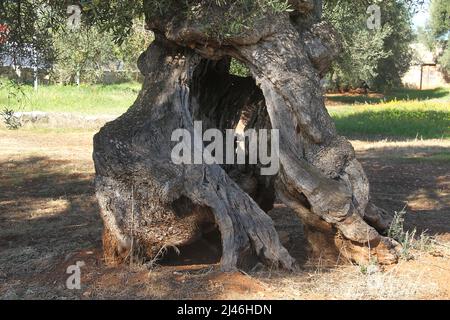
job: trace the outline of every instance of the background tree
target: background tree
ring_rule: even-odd
[[[408,2],[400,1],[388,1],[381,4],[382,12],[382,21],[385,28],[389,27],[391,31],[387,35],[383,42],[383,51],[390,53],[385,57],[381,58],[378,62],[377,67],[377,75],[373,81],[374,88],[383,89],[397,87],[401,86],[401,77],[406,73],[410,66],[413,55],[410,45],[414,40],[414,36],[411,19],[414,8],[408,7]]]
[[[448,73],[450,73],[450,50],[448,42],[450,31],[450,5],[447,1],[435,0],[430,2],[429,12],[430,12],[429,18],[425,27],[419,28],[417,31],[417,40],[424,45],[435,55],[436,61],[440,64],[442,69]]]
[[[53,43],[56,53],[55,61],[52,67],[52,76],[54,81],[65,84],[85,82],[92,83],[100,81],[103,77],[104,67],[117,61],[114,52],[114,44],[112,40],[112,36],[107,32],[100,33],[96,27],[91,27],[82,26],[78,30],[68,30],[62,29],[53,36]]]
[[[337,89],[352,87],[359,87],[364,80],[371,85],[377,74],[378,63],[381,59],[386,58],[391,54],[384,49],[384,42],[387,37],[392,31],[391,27],[384,25],[381,29],[370,30],[367,26],[367,22],[368,14],[365,12],[367,7],[349,2],[330,2],[326,1],[324,8],[324,19],[327,19],[336,29],[342,40],[342,51],[336,60],[329,76],[333,87]]]
[[[436,37],[449,35],[450,27],[450,2],[443,0],[432,0],[430,6],[430,26],[433,33]]]
[[[333,87],[337,88],[358,87],[364,82],[374,89],[381,89],[400,85],[401,76],[407,71],[412,57],[409,46],[413,39],[411,25],[411,14],[419,3],[409,1],[383,0],[376,3],[381,9],[381,28],[370,30],[367,26],[367,20],[369,16],[366,11],[369,2],[335,1],[329,0],[324,2],[324,19],[328,20],[336,29],[343,42],[343,49],[333,66],[332,71],[329,76]]]
[[[136,79],[135,75],[138,71],[136,63],[139,56],[148,46],[153,38],[152,34],[143,28],[143,22],[136,19],[128,37],[120,43],[114,42],[112,31],[102,31],[95,25],[81,25],[80,29],[74,30],[60,29],[53,37],[52,43],[55,51],[55,58],[52,67],[52,80],[61,83],[77,83],[80,81],[86,83],[97,83],[103,81],[105,70],[114,72],[116,80],[126,81],[127,80]]]
[[[438,59],[438,61],[446,72],[450,74],[450,48],[449,44],[450,26],[450,2],[443,0],[434,0],[431,2],[430,13],[430,26],[432,33],[441,49],[441,53]]]
[[[149,44],[153,41],[154,37],[152,33],[145,29],[145,22],[142,16],[142,19],[135,19],[131,30],[128,36],[124,39],[122,43],[116,45],[115,50],[115,54],[116,58],[123,62],[124,65],[123,68],[128,78],[133,78],[134,79],[133,75],[139,72],[137,66],[137,62],[139,57],[146,48],[148,48]]]
[[[52,43],[52,31],[58,30],[62,26],[65,21],[65,12],[67,8],[63,2],[42,0],[20,0],[16,1],[4,0],[0,0],[0,22],[8,26],[8,42],[0,46],[0,59],[12,58],[16,66],[25,63],[34,66],[41,65],[50,66],[55,58],[55,52]]]
[[[101,80],[104,67],[109,67],[114,70],[119,61],[123,61],[123,68],[127,77],[132,73],[137,71],[136,63],[138,55],[148,46],[151,36],[148,31],[142,31],[142,1],[100,1],[94,0],[82,1],[78,4],[82,9],[80,30],[72,30],[67,27],[67,5],[78,5],[72,1],[36,0],[0,0],[0,21],[3,25],[8,26],[8,44],[0,46],[0,59],[13,59],[16,65],[25,64],[29,67],[37,64],[41,68],[52,69],[53,80],[63,83],[75,82],[80,75],[82,81],[95,82]],[[139,27],[135,26],[134,23],[139,23]],[[34,58],[32,53],[37,54]]]

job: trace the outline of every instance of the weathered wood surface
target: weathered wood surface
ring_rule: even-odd
[[[397,260],[396,243],[380,234],[388,228],[391,217],[370,202],[369,183],[350,143],[338,134],[324,104],[320,81],[339,49],[339,42],[328,25],[320,22],[320,1],[292,1],[298,11],[273,18],[269,17],[241,36],[217,41],[208,37],[199,26],[171,19],[149,22],[157,37],[140,59],[139,67],[146,80],[135,104],[121,117],[105,126],[94,138],[94,155],[97,193],[105,226],[104,242],[105,256],[112,261],[118,262],[136,256],[152,259],[164,247],[185,245],[193,242],[211,229],[219,228],[222,242],[222,268],[227,271],[249,266],[260,260],[267,265],[295,269],[295,261],[281,244],[271,219],[265,212],[272,207],[275,195],[298,214],[304,225],[313,256],[336,261],[340,257],[359,262],[376,257],[380,263],[391,263]],[[240,120],[249,128],[275,128],[280,130],[280,173],[272,177],[260,177],[258,166],[218,165],[176,165],[171,161],[172,131],[183,127],[193,134],[195,120],[203,120],[204,129],[213,128],[223,130],[236,127]],[[253,78],[241,78],[228,74],[230,57],[237,58],[249,67]]]

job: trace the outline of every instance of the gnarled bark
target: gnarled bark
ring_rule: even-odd
[[[215,64],[203,61],[189,49],[173,46],[158,37],[141,59],[140,66],[142,72],[146,77],[143,90],[133,107],[117,120],[107,124],[94,138],[94,157],[96,168],[96,187],[105,226],[107,240],[104,244],[108,249],[110,258],[122,260],[138,252],[153,258],[163,246],[182,246],[197,239],[204,230],[217,225],[221,233],[223,251],[221,265],[224,270],[232,270],[247,263],[252,256],[267,263],[290,269],[294,268],[294,261],[280,243],[272,221],[250,196],[235,183],[219,165],[175,165],[171,159],[171,150],[174,144],[171,140],[172,131],[182,127],[193,133],[193,115],[202,111],[204,97],[195,91],[196,81],[202,82],[202,72],[217,73],[215,80],[221,82],[219,71],[210,70]],[[210,105],[204,110],[203,117],[208,117],[208,110],[227,106],[239,108],[248,100],[249,89],[242,83],[241,92],[230,93],[230,88],[216,87],[212,81],[212,89],[202,88]],[[212,126],[221,123],[225,126],[233,123],[233,111],[228,118],[224,114],[216,119],[214,112],[208,119]],[[208,93],[219,96],[217,90],[224,92],[225,100],[209,98]],[[229,75],[223,74],[227,81],[233,81]],[[236,99],[228,98],[234,94]],[[109,249],[111,243],[115,249]],[[117,240],[110,241],[111,236]]]
[[[298,214],[304,225],[313,255],[336,261],[339,255],[358,262],[376,257],[380,263],[393,263],[397,258],[394,241],[380,235],[389,225],[390,217],[370,202],[368,181],[350,143],[337,134],[333,123],[325,108],[319,79],[327,70],[339,47],[339,42],[327,25],[319,22],[320,1],[292,1],[296,9],[291,15],[268,16],[242,35],[220,40],[212,39],[197,24],[167,18],[151,22],[150,27],[156,32],[156,40],[140,58],[139,67],[146,80],[135,104],[121,117],[105,126],[94,138],[94,155],[97,193],[105,226],[104,246],[107,259],[121,261],[136,255],[152,259],[163,247],[187,245],[211,229],[218,228],[222,242],[222,268],[229,271],[258,261],[293,270],[295,261],[280,243],[271,219],[265,212],[272,207],[275,195]],[[171,152],[175,142],[170,140],[174,130],[183,128],[194,134],[194,120],[203,120],[204,129],[217,128],[223,132],[242,124],[247,128],[274,128],[280,131],[280,172],[275,177],[259,176],[259,166],[204,164],[178,165],[171,162]],[[241,78],[228,74],[230,56],[248,65],[253,78]]]
[[[362,168],[356,158],[351,144],[344,138],[337,135],[334,125],[326,110],[320,87],[320,73],[324,57],[318,58],[321,54],[327,57],[325,44],[323,50],[312,48],[310,42],[300,41],[302,37],[291,23],[283,22],[277,28],[282,32],[256,44],[237,48],[239,56],[250,68],[264,94],[268,111],[273,127],[280,129],[280,160],[282,168],[278,178],[277,190],[280,198],[298,213],[307,229],[308,237],[316,255],[322,255],[322,247],[332,247],[328,238],[330,234],[335,233],[335,245],[341,254],[351,260],[365,260],[368,254],[360,248],[366,245],[372,248],[371,256],[376,256],[381,263],[389,263],[397,261],[393,241],[381,236],[376,229],[383,231],[389,224],[382,212],[370,202],[368,181]],[[328,233],[328,237],[312,237],[312,231]],[[333,228],[328,228],[323,222],[330,224]],[[337,239],[339,235],[337,231],[342,235],[341,240]],[[316,217],[321,218],[315,224]]]

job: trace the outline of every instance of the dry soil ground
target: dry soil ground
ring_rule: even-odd
[[[325,268],[319,262],[311,263],[306,260],[301,226],[293,213],[280,204],[271,212],[283,242],[302,266],[297,273],[288,273],[272,270],[255,270],[250,273],[221,274],[216,264],[206,264],[204,257],[213,256],[206,245],[201,256],[184,254],[175,261],[166,261],[165,265],[155,265],[151,268],[140,266],[107,267],[103,264],[101,245],[102,226],[93,189],[92,131],[28,130],[9,131],[0,129],[0,299],[41,299],[46,298],[69,299],[135,298],[164,299],[239,298],[248,299],[396,299],[417,298],[421,299],[450,298],[450,161],[440,155],[450,147],[450,140],[433,140],[402,142],[372,142],[352,141],[372,183],[372,193],[376,203],[390,211],[398,211],[407,206],[406,227],[425,230],[436,239],[435,244],[427,251],[413,251],[413,259],[403,260],[397,265],[383,269],[374,266],[367,273],[366,267],[353,265]],[[81,290],[67,290],[65,283],[67,278],[66,269],[78,261],[84,261]]]

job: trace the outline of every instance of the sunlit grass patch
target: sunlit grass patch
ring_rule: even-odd
[[[328,100],[335,103],[346,104],[352,105],[353,104],[373,104],[384,103],[394,101],[411,101],[416,100],[420,101],[429,100],[446,101],[450,102],[450,87],[441,87],[441,88],[422,90],[403,88],[394,89],[384,94],[373,94],[373,93],[365,95],[359,94],[330,94],[326,96]]]
[[[389,138],[396,139],[408,138],[412,139],[417,138],[429,139],[438,138],[450,138],[450,102],[446,102],[432,101],[434,102],[414,100],[415,101],[394,101],[370,105],[369,104],[333,107],[328,108],[330,113],[335,121],[338,132],[343,135],[353,138],[380,139]]]
[[[58,85],[40,86],[37,92],[30,86],[23,86],[22,89],[24,94],[19,101],[15,99],[8,99],[8,92],[6,87],[0,87],[0,106],[7,106],[15,111],[22,111],[26,112],[31,111],[58,112],[62,112],[84,114],[115,114],[119,115],[126,111],[134,102],[142,85],[136,82],[117,84],[107,85],[94,85],[68,86]]]

